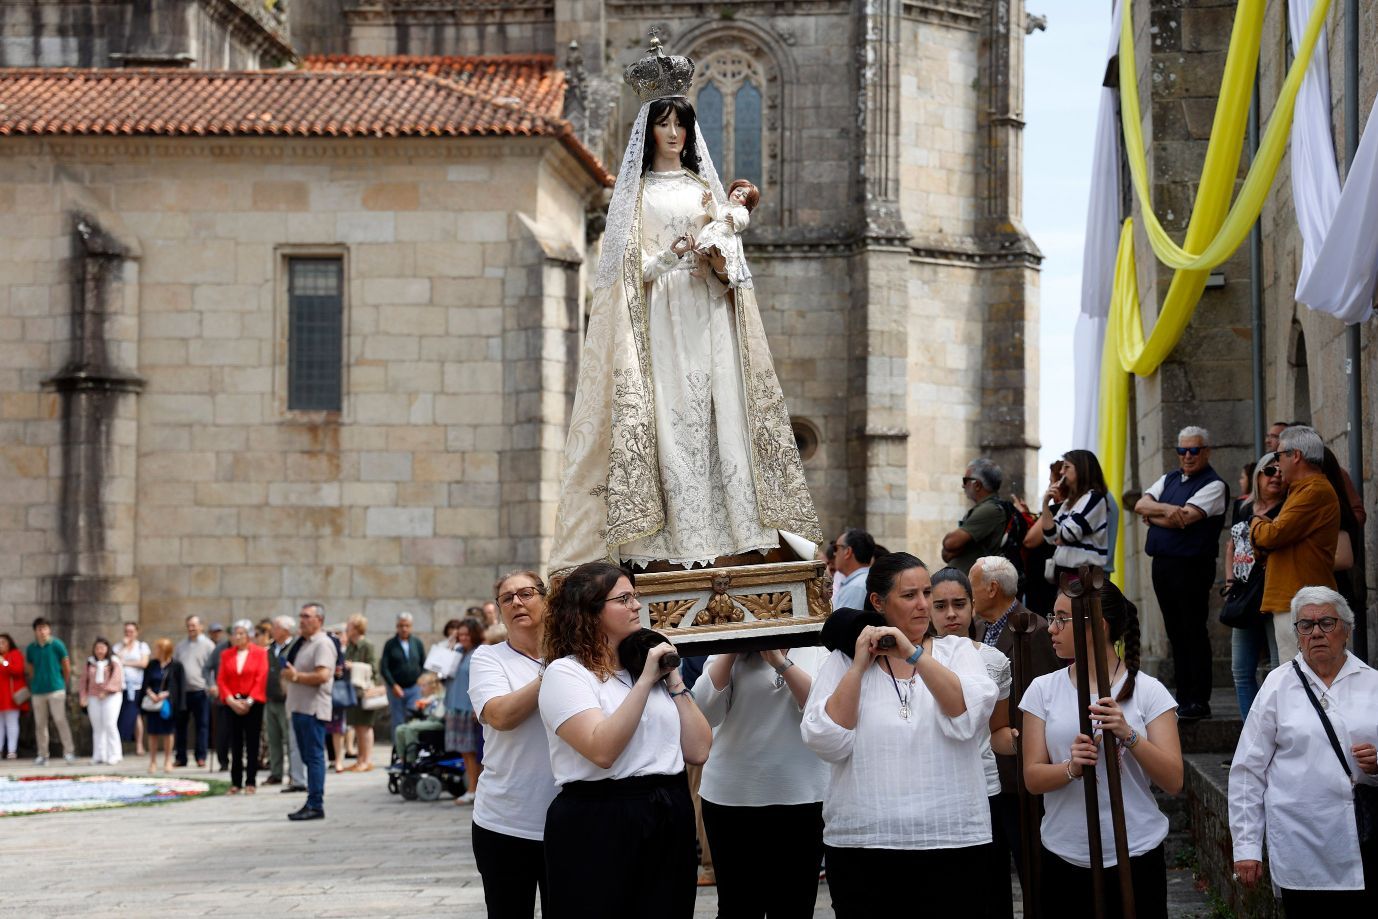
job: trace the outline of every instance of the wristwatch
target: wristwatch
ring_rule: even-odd
[[[793,661],[786,657],[783,662],[783,663],[773,668],[778,676],[783,676],[787,670],[795,665]]]

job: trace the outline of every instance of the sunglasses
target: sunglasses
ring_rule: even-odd
[[[1270,465],[1263,468],[1262,473],[1265,477],[1275,477],[1281,474],[1278,466],[1274,465]]]
[[[975,477],[963,477],[960,483],[964,486],[974,483],[978,481]]]
[[[1180,446],[1176,448],[1177,455],[1181,456],[1190,455],[1194,457],[1199,455],[1205,448],[1203,447],[1182,447]]]

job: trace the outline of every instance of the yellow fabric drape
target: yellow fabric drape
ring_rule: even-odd
[[[1131,0],[1126,0],[1118,54],[1123,135],[1133,184],[1143,215],[1148,239],[1159,260],[1176,270],[1153,330],[1145,340],[1138,296],[1132,217],[1122,225],[1101,366],[1098,451],[1108,488],[1117,496],[1123,494],[1130,380],[1128,375],[1151,376],[1176,347],[1194,313],[1211,269],[1227,261],[1244,241],[1262,209],[1288,141],[1296,99],[1328,12],[1330,0],[1318,1],[1237,199],[1229,204],[1238,171],[1261,40],[1266,0],[1239,0],[1207,152],[1183,246],[1173,243],[1153,209],[1138,93]],[[1124,551],[1123,522],[1133,508],[1122,508],[1112,580],[1122,587]]]

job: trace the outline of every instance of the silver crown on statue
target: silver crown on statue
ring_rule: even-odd
[[[694,62],[687,57],[666,55],[658,36],[652,32],[649,54],[626,67],[624,74],[625,80],[633,88],[642,104],[669,97],[685,95],[692,83],[695,67]]]

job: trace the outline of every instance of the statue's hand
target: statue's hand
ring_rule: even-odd
[[[712,195],[710,191],[705,190],[701,198],[701,205],[706,208],[712,203]]]

